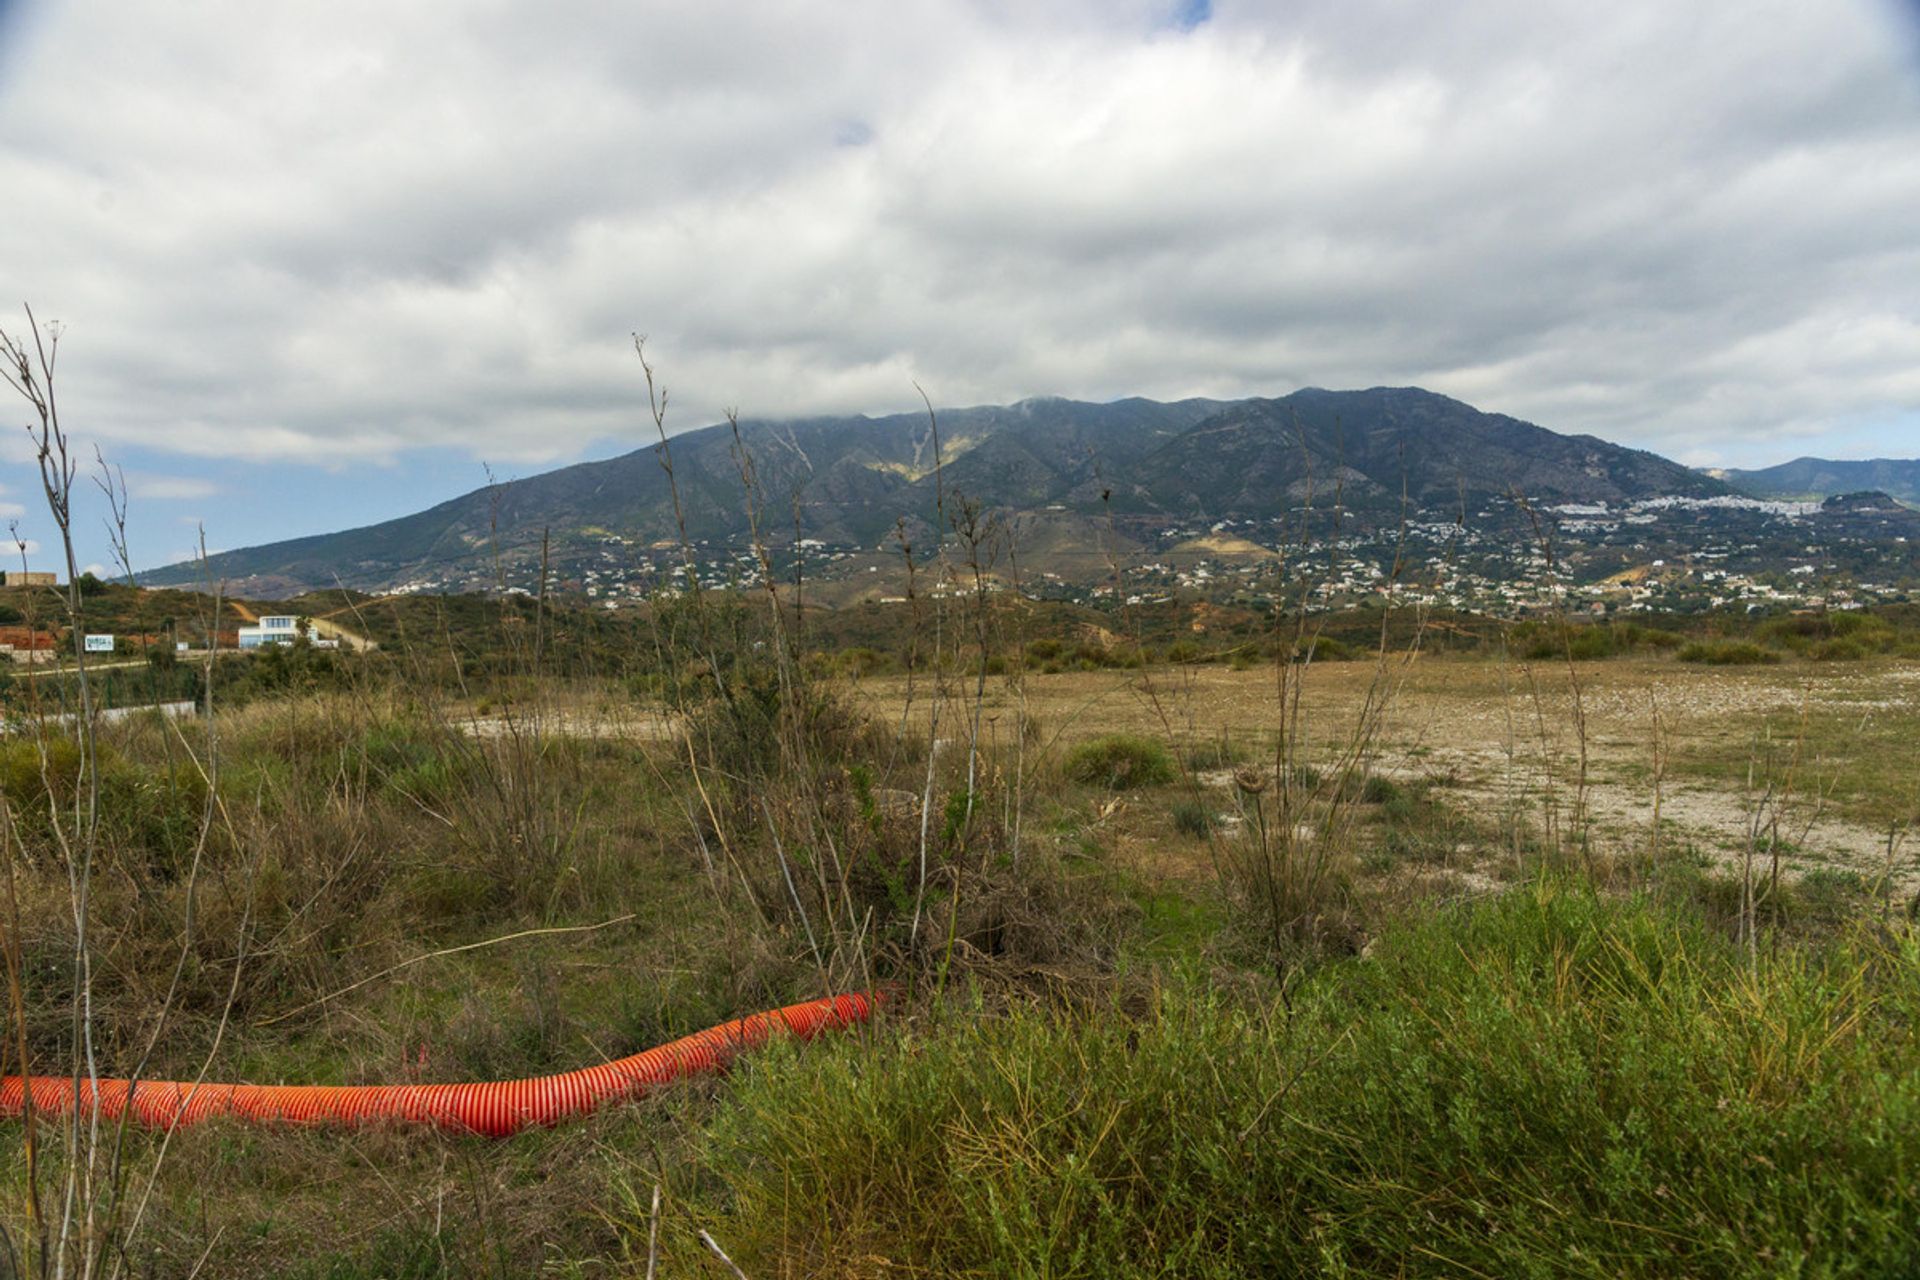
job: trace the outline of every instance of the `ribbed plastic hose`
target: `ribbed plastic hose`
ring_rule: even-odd
[[[80,1102],[115,1121],[128,1112],[139,1125],[164,1130],[221,1115],[272,1123],[351,1126],[382,1124],[425,1125],[452,1131],[504,1138],[530,1126],[547,1126],[590,1113],[608,1103],[636,1099],[671,1081],[722,1070],[736,1052],[762,1045],[781,1031],[802,1039],[867,1020],[876,999],[866,994],[845,994],[743,1017],[626,1058],[563,1074],[515,1081],[450,1084],[351,1086],[287,1086],[142,1080],[131,1092],[127,1079],[80,1080]],[[61,1114],[73,1108],[76,1093],[72,1077],[0,1078],[0,1117],[20,1117],[29,1089],[36,1112]]]

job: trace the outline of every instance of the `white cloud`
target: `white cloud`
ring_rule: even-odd
[[[595,438],[644,438],[643,396],[627,332],[649,330],[682,427],[708,422],[730,403],[753,415],[909,407],[916,377],[943,403],[1068,395],[1281,393],[1301,384],[1419,383],[1549,424],[1711,458],[1920,411],[1920,111],[1920,49],[1881,0],[1755,9],[1729,0],[1584,6],[1492,0],[1432,7],[1364,0],[1232,8],[1190,34],[1168,29],[1178,5],[863,3],[829,6],[382,5],[137,7],[83,0],[30,11],[0,77],[0,183],[16,233],[0,239],[0,279],[71,324],[65,359],[69,421],[98,436],[195,457],[334,463],[430,444],[527,467],[573,456]],[[144,497],[207,497],[152,478]]]
[[[172,501],[205,499],[219,493],[219,486],[211,480],[197,477],[142,473],[129,473],[126,478],[131,497],[136,500]]]

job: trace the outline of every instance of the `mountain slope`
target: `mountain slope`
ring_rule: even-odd
[[[1804,456],[1787,463],[1756,470],[1727,470],[1715,472],[1736,488],[1755,497],[1800,500],[1818,500],[1837,495],[1865,491],[1881,491],[1907,505],[1920,507],[1920,459],[1832,460]]]
[[[1379,388],[1351,393],[1308,389],[1277,400],[1249,400],[1230,407],[1142,461],[1129,496],[1155,509],[1223,516],[1261,515],[1278,501],[1330,500],[1336,489],[1346,507],[1383,513],[1399,509],[1403,494],[1412,510],[1457,512],[1463,499],[1471,504],[1516,493],[1543,503],[1618,503],[1651,496],[1707,497],[1728,492],[1727,486],[1656,455],[1616,446],[1590,436],[1565,436],[1504,415],[1482,413],[1464,403],[1416,388]]]
[[[640,548],[677,546],[682,518],[687,538],[710,547],[744,547],[754,518],[773,544],[801,535],[838,547],[875,549],[902,520],[923,546],[942,501],[959,494],[1051,530],[1052,541],[1095,540],[1095,525],[1109,513],[1125,525],[1193,518],[1273,518],[1312,495],[1322,504],[1338,499],[1358,519],[1397,519],[1404,491],[1415,509],[1457,515],[1462,501],[1481,504],[1517,493],[1544,503],[1622,502],[1652,496],[1712,496],[1731,492],[1723,483],[1658,457],[1586,437],[1570,437],[1412,387],[1346,392],[1307,389],[1279,399],[1161,403],[1138,398],[1098,404],[1051,398],[938,413],[938,448],[926,414],[742,422],[737,436],[724,424],[676,436],[670,445],[678,512],[658,447],[560,469],[457,498],[416,514],[363,528],[223,553],[213,559],[214,572],[259,595],[341,584],[368,589],[485,585],[497,564],[522,569],[539,556],[542,537],[575,560],[608,543]],[[177,565],[142,575],[155,585],[201,580],[198,566]],[[754,477],[758,510],[743,501],[742,453]]]

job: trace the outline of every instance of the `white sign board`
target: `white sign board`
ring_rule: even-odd
[[[112,653],[115,648],[115,637],[111,634],[87,634],[84,639],[84,648],[87,653]]]

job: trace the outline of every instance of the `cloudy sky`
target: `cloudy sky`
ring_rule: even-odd
[[[1536,0],[984,0],[685,2],[392,0],[0,0],[0,323],[17,329],[19,299],[65,324],[61,369],[68,427],[127,471],[137,564],[178,559],[201,521],[218,549],[399,515],[502,476],[623,451],[645,442],[644,389],[628,335],[646,332],[680,429],[706,424],[730,405],[751,416],[909,408],[917,379],[940,404],[1000,403],[1039,393],[1084,397],[1281,394],[1301,386],[1419,384],[1563,431],[1586,431],[1702,464],[1763,465],[1801,454],[1920,456],[1920,5],[1913,0],[1622,0],[1606,5]],[[34,477],[8,404],[0,512],[45,542]],[[106,559],[93,511],[82,517],[84,558]]]

